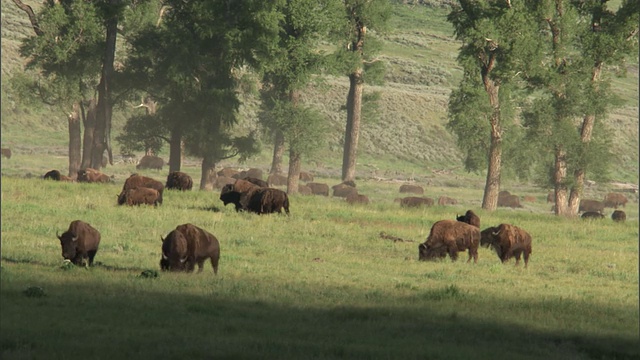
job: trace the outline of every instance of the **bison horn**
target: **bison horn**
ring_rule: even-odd
[[[163,251],[162,254],[162,259],[164,260],[168,260],[168,255],[167,257]]]
[[[188,257],[183,257],[185,258],[181,258],[180,261],[182,263],[186,262],[187,258]]]
[[[497,232],[492,232],[492,235],[496,236],[499,235],[500,231],[499,229]]]
[[[59,240],[62,240],[60,235],[59,234],[58,230],[57,232],[56,230],[56,235]]]
[[[72,242],[76,242],[78,240],[78,236],[74,236],[73,238],[72,236]]]

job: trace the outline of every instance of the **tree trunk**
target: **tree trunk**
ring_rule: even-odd
[[[106,38],[104,58],[102,66],[102,74],[98,89],[97,122],[93,140],[92,165],[93,169],[100,169],[102,164],[102,158],[105,150],[107,151],[110,165],[113,165],[113,158],[110,140],[112,112],[113,105],[111,98],[111,80],[114,70],[115,52],[116,48],[118,17],[116,9],[119,4],[120,0],[110,0],[110,9],[114,14],[106,20]]]
[[[270,171],[270,174],[282,174],[282,168],[283,156],[285,149],[285,142],[284,135],[281,130],[276,130],[274,141],[274,149],[272,163]]]
[[[82,159],[80,168],[85,169],[91,167],[93,144],[94,133],[96,122],[96,106],[97,104],[95,99],[91,99],[88,104],[88,108],[85,113],[82,103],[81,104],[81,114],[83,118],[84,130],[82,150]]]
[[[347,99],[347,122],[346,126],[343,156],[342,177],[342,181],[354,181],[355,177],[356,157],[358,144],[362,110],[362,98],[364,86],[363,71],[361,67],[349,76],[350,82],[350,87]]]
[[[298,189],[299,180],[301,165],[301,154],[297,153],[290,149],[289,156],[289,166],[287,184],[287,194],[298,194]]]
[[[498,201],[498,196],[500,188],[501,174],[502,139],[501,118],[501,112],[499,100],[499,93],[500,85],[489,78],[489,73],[494,63],[490,63],[491,68],[483,73],[483,82],[492,108],[492,112],[490,120],[491,130],[491,143],[489,153],[489,161],[483,199],[482,208],[491,211],[496,210]]]
[[[554,177],[555,195],[555,215],[570,216],[568,205],[567,188],[565,183],[567,174],[566,151],[560,146],[558,146],[555,155]]]
[[[81,158],[81,120],[80,122],[81,114],[81,106],[79,102],[73,104],[73,110],[68,117],[69,141],[69,163],[68,176],[76,179],[78,170],[80,170]]]
[[[176,126],[171,132],[170,144],[169,167],[169,172],[180,171],[181,167],[182,159],[182,136],[180,127]]]
[[[202,171],[200,185],[200,190],[204,190],[213,191],[217,175],[215,169],[215,162],[213,158],[209,155],[208,155],[203,158],[202,163]]]

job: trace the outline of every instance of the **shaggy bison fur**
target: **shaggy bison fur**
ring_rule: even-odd
[[[604,207],[614,208],[618,208],[620,206],[625,207],[628,200],[624,194],[612,192],[611,193],[607,193],[604,198],[603,203]]]
[[[423,197],[414,197],[410,196],[412,197],[405,197],[400,199],[400,203],[401,207],[412,207],[433,206],[435,201],[431,198]]]
[[[123,205],[127,200],[126,194],[129,189],[140,188],[149,188],[157,190],[159,197],[158,195],[157,203],[162,205],[163,201],[163,196],[164,186],[161,182],[151,178],[134,174],[127,179],[126,179],[121,192],[118,196],[118,204]]]
[[[464,215],[456,217],[456,220],[462,222],[469,224],[476,227],[480,228],[480,218],[471,210],[467,210],[467,211]]]
[[[48,172],[42,177],[46,180],[53,180],[58,181],[73,182],[73,179],[67,176],[61,174],[60,171],[56,170],[52,170]]]
[[[111,182],[111,178],[107,175],[97,170],[90,168],[85,168],[87,169],[82,169],[77,172],[77,182],[96,183],[107,183]]]
[[[169,190],[174,190],[187,191],[192,189],[193,185],[193,179],[188,174],[179,171],[175,171],[170,173],[167,177],[165,188]]]
[[[334,197],[342,197],[346,198],[349,194],[354,193],[358,194],[357,193],[357,189],[355,187],[345,183],[342,183],[332,186],[333,194]]]
[[[163,239],[161,236],[162,244],[162,257],[160,261],[160,266],[163,271],[182,271],[191,272],[195,269],[195,265],[198,264],[198,272],[202,272],[205,261],[210,258],[214,273],[217,275],[220,256],[220,247],[218,239],[212,234],[207,231],[192,224],[187,223],[178,226]]]
[[[624,211],[620,210],[615,210],[612,214],[611,216],[612,220],[618,222],[622,222],[626,221],[626,214]]]
[[[509,260],[512,256],[516,256],[516,265],[519,264],[521,255],[524,254],[525,267],[527,267],[530,255],[532,251],[531,243],[532,239],[529,233],[519,227],[508,224],[501,224],[496,227],[489,227],[481,232],[481,245],[485,247],[490,247],[494,249],[502,262],[504,263]]]
[[[311,188],[313,194],[316,195],[328,196],[329,194],[329,187],[327,184],[314,182],[310,182],[306,184],[309,188]]]
[[[603,219],[604,217],[604,215],[602,213],[594,211],[586,211],[588,212],[584,212],[581,216],[582,219]]]
[[[504,194],[503,195],[499,195],[498,198],[497,206],[502,207],[521,208],[522,206],[520,203],[520,198],[516,195],[512,195],[505,191],[506,192],[500,192]]]
[[[245,210],[247,209],[245,204],[242,203],[245,198],[249,197],[255,190],[261,188],[261,187],[251,182],[246,180],[238,179],[234,183],[225,185],[221,190],[220,199],[225,206],[230,203],[234,203],[236,211]]]
[[[271,186],[283,186],[287,185],[287,177],[283,175],[279,174],[270,174],[267,179],[267,183]]]
[[[430,233],[425,242],[419,245],[419,260],[423,261],[444,258],[448,253],[452,261],[456,261],[458,257],[458,253],[467,250],[469,255],[467,263],[473,258],[477,264],[479,241],[480,243],[480,231],[477,227],[455,220],[441,220],[433,224]]]
[[[358,194],[357,191],[349,194],[345,199],[347,203],[352,204],[369,204],[370,202],[369,198],[366,195]]]
[[[80,220],[75,220],[70,223],[68,230],[61,235],[56,234],[60,242],[62,249],[62,255],[64,259],[69,260],[76,265],[85,266],[83,265],[91,266],[98,249],[101,237],[99,231],[94,228],[89,224]]]
[[[148,155],[144,155],[140,160],[136,166],[136,169],[151,169],[162,170],[163,166],[164,166],[165,162],[162,158],[156,156]]]
[[[155,189],[144,187],[138,187],[134,188],[128,189],[124,192],[124,200],[121,204],[120,194],[118,200],[119,205],[125,204],[131,206],[148,205],[152,205],[157,206],[160,197],[159,192]]]
[[[581,212],[597,212],[602,213],[604,210],[604,203],[600,201],[589,199],[584,199],[580,201],[579,210]]]
[[[242,195],[240,200],[243,209],[257,214],[282,213],[282,209],[284,209],[286,214],[289,215],[289,200],[286,192],[275,188],[257,188]]]

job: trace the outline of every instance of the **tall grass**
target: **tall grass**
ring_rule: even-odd
[[[627,207],[628,222],[566,220],[547,214],[545,204],[534,204],[524,209],[484,212],[472,204],[477,191],[458,190],[459,206],[403,210],[392,198],[400,196],[396,183],[364,181],[357,185],[361,192],[372,195],[371,206],[350,206],[341,198],[291,196],[291,216],[236,213],[231,206],[224,208],[216,191],[166,192],[162,207],[117,207],[115,196],[123,181],[108,185],[70,184],[42,180],[2,177],[2,258],[0,274],[0,359],[136,358],[141,359],[199,358],[305,358],[578,359],[616,359],[640,357],[638,298],[638,209],[632,206]],[[480,214],[483,228],[505,222],[523,227],[533,235],[533,254],[528,268],[500,263],[496,255],[483,247],[477,264],[468,264],[464,253],[458,262],[417,262],[417,245],[425,239],[433,222],[461,213],[471,207]],[[205,228],[219,238],[222,251],[219,274],[215,277],[208,262],[202,274],[160,273],[156,279],[141,276],[145,270],[159,271],[161,237],[186,221]],[[64,267],[56,232],[63,232],[74,219],[86,220],[103,234],[94,268]],[[379,237],[381,230],[408,241],[394,242]]]

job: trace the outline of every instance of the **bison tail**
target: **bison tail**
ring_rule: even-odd
[[[287,196],[285,199],[284,206],[283,206],[287,215],[291,214],[290,213],[289,208],[289,200]]]

